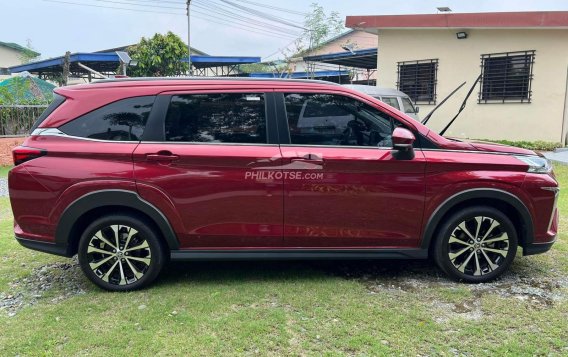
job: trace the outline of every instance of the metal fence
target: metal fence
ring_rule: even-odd
[[[27,135],[35,121],[47,107],[47,105],[0,105],[0,136],[4,136]]]

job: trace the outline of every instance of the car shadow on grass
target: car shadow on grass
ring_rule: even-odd
[[[173,262],[168,265],[160,277],[160,284],[167,284],[186,281],[198,282],[202,281],[227,283],[251,280],[276,280],[321,278],[327,276],[338,277],[348,279],[355,279],[367,277],[391,279],[398,277],[414,277],[418,276],[428,279],[440,279],[440,274],[432,263],[426,260],[323,260],[317,261],[287,260],[285,261],[215,261],[193,262]]]
[[[314,280],[318,281],[337,278],[353,280],[361,284],[371,293],[388,293],[399,292],[431,297],[435,301],[441,296],[439,292],[460,290],[464,296],[470,296],[474,302],[487,294],[526,301],[533,308],[547,308],[567,299],[568,278],[563,274],[545,274],[542,270],[542,264],[531,258],[521,258],[516,260],[508,271],[492,282],[480,284],[466,284],[453,281],[448,278],[429,260],[335,260],[313,261],[266,261],[176,262],[169,265],[156,283],[157,286],[182,285],[186,283],[236,285],[249,282]]]

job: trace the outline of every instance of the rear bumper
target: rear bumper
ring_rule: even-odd
[[[27,248],[38,251],[56,255],[67,257],[71,257],[73,255],[69,253],[67,245],[62,245],[54,243],[45,242],[27,239],[16,236],[15,237],[19,244]]]
[[[524,256],[540,254],[544,253],[550,250],[556,240],[556,237],[554,237],[554,240],[550,242],[544,243],[534,243],[528,244],[524,247],[523,248],[523,254]]]

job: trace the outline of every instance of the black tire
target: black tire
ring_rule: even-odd
[[[451,216],[443,222],[437,231],[437,237],[435,241],[433,254],[438,267],[454,280],[472,283],[481,283],[490,281],[500,276],[510,265],[514,259],[517,251],[518,241],[516,230],[510,219],[503,213],[495,208],[484,206],[474,206],[463,209]]]
[[[78,250],[79,263],[84,273],[93,283],[106,290],[113,291],[128,291],[140,289],[147,286],[156,279],[166,262],[165,250],[159,237],[155,230],[140,217],[128,214],[117,214],[100,217],[90,224],[84,231],[80,239]],[[118,235],[118,249],[115,249],[117,241],[116,240]]]

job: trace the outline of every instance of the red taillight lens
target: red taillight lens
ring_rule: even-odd
[[[14,165],[16,166],[30,160],[43,156],[47,155],[47,151],[43,149],[32,148],[30,147],[18,146],[12,150]]]

